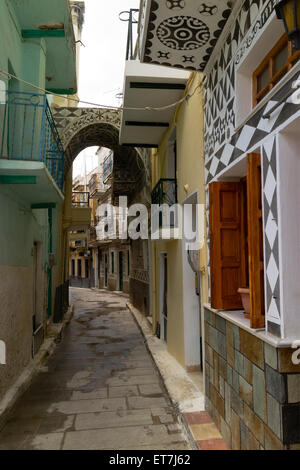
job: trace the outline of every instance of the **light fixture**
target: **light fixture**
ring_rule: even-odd
[[[289,40],[292,44],[293,49],[298,50],[300,49],[300,0],[282,0],[275,6],[276,14],[279,19],[283,20],[285,29]]]

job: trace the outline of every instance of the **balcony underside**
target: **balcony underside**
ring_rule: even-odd
[[[69,230],[79,230],[88,229],[90,225],[91,221],[91,208],[87,207],[72,207],[71,210],[71,219],[69,222],[69,227],[68,225]]]
[[[44,163],[36,161],[26,161],[8,160],[0,159],[0,187],[2,192],[4,192],[14,199],[20,201],[26,205],[55,203],[56,204],[61,203],[65,198],[51,176]]]
[[[145,0],[143,9],[140,13],[140,48],[139,52],[142,62],[155,64],[195,71],[204,71],[216,44],[229,17],[237,3],[241,4],[241,0],[233,0],[230,7],[228,0],[220,0],[213,2],[199,2],[180,0],[159,1],[155,0]]]
[[[31,41],[37,38],[43,38],[46,43],[47,56],[46,69],[46,88],[63,94],[71,94],[76,93],[77,89],[76,74],[76,55],[75,42],[72,21],[69,8],[68,1],[64,0],[53,0],[49,1],[33,0],[19,1],[21,0],[12,0],[11,2],[14,8],[21,32],[22,36],[25,41]]]
[[[120,143],[125,145],[154,147],[159,144],[165,132],[168,127],[174,113],[175,107],[158,111],[152,110],[145,110],[144,107],[160,108],[176,102],[182,98],[190,72],[173,70],[162,67],[142,64],[139,60],[126,61],[125,73],[124,94],[124,108],[142,108],[133,110],[129,109],[124,109],[122,116],[120,135]]]

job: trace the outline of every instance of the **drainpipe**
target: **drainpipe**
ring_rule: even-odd
[[[48,207],[48,218],[49,234],[48,255],[49,259],[48,264],[48,318],[51,317],[52,311],[52,267],[50,261],[50,255],[52,252],[53,239],[52,234],[53,221],[52,212],[52,207]]]

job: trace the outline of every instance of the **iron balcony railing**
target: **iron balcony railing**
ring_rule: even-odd
[[[152,229],[154,229],[155,225],[158,221],[158,228],[171,228],[177,227],[178,223],[178,217],[177,208],[175,208],[175,212],[169,216],[165,216],[167,215],[160,209],[164,209],[164,206],[172,206],[178,203],[177,196],[177,179],[166,178],[160,179],[152,191],[151,195],[152,205],[160,206],[153,212],[154,218]],[[155,216],[158,212],[158,218],[157,222],[155,222],[156,217]]]
[[[106,181],[112,173],[113,169],[113,152],[111,151],[108,156],[104,159],[103,164],[103,181]]]
[[[85,208],[89,207],[89,201],[90,199],[89,192],[85,192],[75,191],[73,192],[72,193],[72,206],[74,207],[78,207]]]
[[[97,193],[103,193],[107,190],[109,186],[104,184],[99,174],[96,173],[92,175],[89,181],[89,185],[90,198],[91,198],[96,195],[96,198],[99,194]]]
[[[133,26],[138,24],[138,17],[139,9],[131,9],[128,11],[122,11],[119,16],[120,20],[123,21],[128,22],[128,33],[127,37],[126,56],[126,60],[135,60],[137,55],[138,50],[137,43],[137,27]]]
[[[165,204],[171,206],[177,203],[177,179],[165,178],[164,179],[160,179],[152,191],[151,195],[152,197],[152,204],[156,204],[160,205]]]
[[[31,161],[39,161],[44,163],[58,187],[61,191],[63,187],[64,171],[64,150],[45,94],[40,94],[10,91],[0,92],[0,159]]]

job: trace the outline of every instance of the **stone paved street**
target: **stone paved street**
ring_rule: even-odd
[[[74,317],[66,330],[63,340],[57,347],[53,355],[43,367],[24,396],[21,398],[0,435],[0,449],[128,449],[185,450],[190,448],[185,433],[169,400],[156,368],[145,346],[143,336],[126,307],[127,295],[102,291],[97,291],[86,289],[70,288],[75,310]]]

